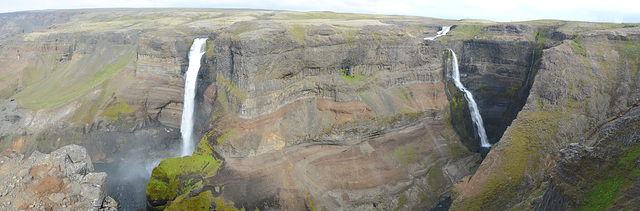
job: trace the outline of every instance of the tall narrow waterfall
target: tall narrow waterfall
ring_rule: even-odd
[[[452,55],[452,73],[451,77],[453,78],[454,83],[457,88],[464,92],[464,96],[468,102],[472,120],[476,128],[481,141],[481,147],[488,148],[492,147],[488,140],[482,118],[480,114],[476,103],[472,95],[472,93],[467,90],[460,81],[459,67],[458,66],[457,57],[453,50],[449,49]]]
[[[185,78],[184,97],[183,110],[181,124],[182,143],[181,156],[191,155],[195,149],[193,145],[193,125],[194,103],[195,93],[197,78],[200,67],[202,55],[204,54],[205,50],[204,46],[207,38],[196,38],[192,45],[188,56],[189,62],[188,70],[187,70]]]

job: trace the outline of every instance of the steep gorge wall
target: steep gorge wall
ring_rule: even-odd
[[[335,101],[329,106],[351,103],[360,107],[350,108],[364,116],[394,115],[419,109],[440,108],[443,98],[425,98],[422,103],[414,100],[410,90],[400,90],[395,92],[407,92],[395,94],[390,92],[405,84],[438,84],[442,78],[441,68],[438,64],[443,50],[442,45],[422,45],[420,37],[405,33],[397,26],[391,26],[368,28],[352,32],[329,26],[309,26],[302,32],[303,42],[293,39],[285,27],[258,22],[256,23],[238,23],[238,25],[252,25],[256,30],[233,36],[236,25],[232,26],[213,41],[213,62],[215,66],[218,95],[221,99],[224,108],[240,119],[259,119],[297,101]],[[316,112],[327,109],[336,111],[332,108],[321,108],[321,105],[305,104],[301,109],[319,116],[302,117],[301,122],[294,134],[278,135],[289,141],[300,142],[308,135],[317,134],[331,122],[322,123],[317,121],[327,118]],[[409,110],[402,111],[398,106],[407,106]],[[268,31],[258,29],[261,27],[270,27]],[[406,98],[404,103],[399,102],[400,98]]]
[[[401,207],[428,208],[436,205],[442,196],[446,196],[453,183],[469,173],[480,159],[479,155],[469,152],[460,144],[454,132],[444,121],[446,98],[442,81],[441,55],[445,48],[438,43],[424,43],[421,38],[407,32],[400,26],[385,26],[367,27],[354,31],[324,25],[303,27],[300,41],[290,34],[293,29],[270,22],[255,21],[236,23],[212,39],[210,58],[206,62],[216,67],[215,76],[207,75],[204,80],[217,80],[205,90],[217,90],[215,94],[205,92],[205,99],[215,98],[210,126],[199,145],[195,159],[211,160],[209,150],[215,150],[215,156],[224,161],[216,175],[196,176],[192,182],[180,183],[181,189],[156,192],[154,182],[146,188],[153,206],[161,206],[167,200],[177,204],[187,203],[180,196],[200,185],[214,197],[228,200],[245,207],[289,207],[295,209],[314,206],[330,209],[345,208],[371,208],[380,207],[389,209]],[[160,174],[154,175],[152,181],[168,181]],[[250,27],[251,31],[238,33],[243,27]],[[356,168],[345,169],[341,166],[361,166]],[[162,198],[167,193],[175,197]]]
[[[638,81],[638,63],[637,54],[631,52],[638,52],[638,35],[637,28],[619,27],[612,29],[575,32],[575,27],[568,24],[555,28],[556,32],[568,34],[562,42],[543,50],[535,80],[526,104],[500,141],[489,153],[478,170],[470,180],[460,185],[457,198],[454,202],[453,209],[498,209],[513,208],[532,209],[534,205],[531,200],[541,195],[547,187],[540,184],[546,180],[546,173],[556,165],[557,153],[568,144],[577,142],[598,124],[626,109],[637,101]],[[584,140],[584,144],[591,145],[595,140]]]
[[[220,26],[219,22],[202,20],[191,22],[188,28],[137,27],[147,23],[90,11],[71,18],[68,23],[53,25],[46,30],[13,36],[3,41],[3,75],[9,75],[2,85],[11,85],[7,95],[16,100],[2,105],[14,112],[19,130],[2,135],[2,145],[27,152],[37,149],[47,152],[67,143],[86,145],[96,162],[116,162],[132,154],[138,154],[137,160],[164,156],[178,139],[179,114],[182,106],[182,72],[186,67],[186,54],[192,38],[204,36],[210,38],[197,95],[199,128],[204,128],[197,158],[215,156],[225,162],[215,178],[216,169],[201,176],[204,190],[222,198],[252,207],[302,207],[316,205],[329,208],[348,207],[407,207],[426,208],[435,206],[442,196],[447,196],[454,182],[471,173],[480,158],[462,147],[454,131],[444,121],[447,111],[440,63],[444,46],[438,43],[423,43],[422,36],[436,31],[440,23],[429,26],[420,21],[392,21],[366,20],[352,28],[335,24],[315,24],[257,20]],[[178,184],[180,196],[195,184]],[[224,194],[218,192],[220,183],[224,185]],[[253,180],[256,175],[266,175],[260,180]],[[342,166],[363,166],[345,170]]]
[[[26,152],[37,150],[48,152],[69,143],[82,144],[92,153],[94,161],[105,162],[117,161],[132,155],[151,154],[147,159],[165,157],[179,138],[179,129],[182,106],[182,88],[184,81],[182,74],[187,64],[186,52],[193,38],[173,31],[130,29],[116,31],[103,29],[90,32],[75,32],[67,28],[82,19],[84,14],[58,12],[72,16],[71,22],[50,26],[48,30],[16,35],[2,40],[1,44],[2,78],[0,85],[2,97],[15,99],[23,110],[7,115],[15,117],[5,126],[19,129],[1,134],[3,146]]]
[[[451,185],[469,172],[480,158],[478,154],[469,154],[455,134],[449,116],[462,113],[447,106],[443,62],[445,47],[440,42],[424,41],[396,26],[373,26],[354,31],[328,26],[309,26],[299,29],[299,37],[291,35],[293,29],[270,22],[257,21],[236,23],[216,36],[210,47],[213,59],[206,61],[216,67],[216,75],[205,77],[217,81],[205,89],[218,92],[207,95],[206,100],[215,97],[211,125],[201,141],[194,159],[211,160],[211,150],[223,163],[215,175],[198,171],[168,176],[155,173],[146,189],[153,206],[161,206],[168,201],[179,204],[190,203],[185,194],[192,190],[201,190],[198,196],[209,197],[218,204],[223,198],[245,207],[288,207],[294,209],[317,206],[329,209],[348,208],[408,208],[423,209],[435,206],[440,197],[448,196]],[[466,81],[479,80],[491,90],[479,96],[500,99],[498,109],[488,108],[490,116],[504,127],[508,124],[497,120],[516,113],[507,114],[510,108],[520,105],[530,67],[534,44],[534,30],[525,25],[522,32],[485,32],[497,38],[463,41],[447,40],[452,47],[465,46],[463,52],[488,56],[481,61],[464,58]],[[190,182],[178,184],[181,188],[158,191],[160,181],[172,181],[174,177],[198,178]],[[161,169],[171,168],[178,160],[159,165]],[[338,166],[362,166],[346,170]],[[491,92],[510,93],[510,97]],[[163,185],[171,187],[177,184],[170,182]],[[478,147],[474,142],[468,146]]]
[[[447,83],[445,71],[446,48],[450,47],[459,55],[464,84],[475,94],[492,140],[501,139],[466,186],[456,188],[454,208],[483,208],[528,207],[524,201],[541,192],[544,175],[539,170],[553,165],[554,153],[573,140],[598,122],[624,109],[637,98],[637,32],[627,28],[574,33],[558,25],[514,24],[486,24],[407,17],[375,17],[347,14],[225,10],[183,10],[177,15],[168,10],[121,10],[112,13],[97,10],[77,14],[45,30],[11,36],[1,41],[0,97],[11,96],[19,102],[3,102],[3,110],[10,111],[5,117],[17,130],[3,128],[0,146],[45,151],[70,143],[85,145],[98,162],[112,162],[134,153],[147,159],[168,156],[179,139],[179,125],[188,48],[195,37],[209,37],[197,92],[196,136],[202,138],[193,157],[166,159],[159,169],[186,169],[152,179],[148,187],[168,187],[151,190],[150,198],[156,206],[171,201],[174,206],[191,205],[200,198],[210,206],[232,201],[235,207],[283,208],[300,209],[315,207],[330,209],[346,208],[425,209],[435,206],[442,198],[450,195],[454,183],[474,172],[481,158],[476,152],[472,129],[464,104]],[[422,37],[433,35],[440,25],[456,25],[450,34],[435,41],[423,41]],[[535,38],[543,30],[541,42]],[[527,105],[518,113],[526,97]],[[518,118],[508,126],[517,113]]]

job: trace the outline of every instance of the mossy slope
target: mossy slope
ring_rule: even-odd
[[[202,150],[198,150],[193,155],[189,156],[173,158],[166,158],[153,170],[152,175],[146,186],[146,193],[148,200],[152,207],[159,209],[164,208],[169,201],[177,200],[189,206],[198,206],[209,207],[213,196],[210,191],[203,192],[187,201],[184,197],[190,193],[192,189],[209,185],[205,181],[215,175],[222,162],[213,155]],[[208,152],[211,152],[205,140],[199,144],[198,149],[209,149]]]
[[[452,210],[484,210],[533,209],[526,199],[543,187],[540,186],[556,161],[558,151],[572,142],[577,142],[592,128],[597,124],[625,109],[632,103],[639,88],[637,81],[637,57],[624,54],[622,49],[637,46],[638,35],[618,39],[610,38],[607,31],[588,34],[578,34],[576,40],[554,41],[560,45],[543,51],[538,72],[526,105],[506,132],[500,141],[491,151],[474,177],[469,181],[469,186],[475,186],[482,191],[463,190],[461,195],[452,206]],[[591,178],[600,184],[614,189],[624,179],[617,177]],[[620,91],[620,86],[636,91],[624,92]],[[606,197],[612,193],[605,191],[597,197]],[[594,140],[586,140],[588,144]]]

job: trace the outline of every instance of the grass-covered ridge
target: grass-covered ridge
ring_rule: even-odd
[[[73,20],[50,29],[30,33],[24,38],[31,41],[36,40],[40,37],[58,33],[75,33],[109,31],[151,29],[159,31],[182,33],[186,35],[194,34],[189,28],[217,28],[230,26],[235,23],[259,20],[264,20],[282,23],[289,26],[302,25],[321,25],[325,24],[349,28],[354,27],[360,28],[367,25],[386,25],[380,20],[432,21],[437,19],[423,17],[344,13],[324,12],[303,12],[229,9],[207,9],[156,8],[152,9],[90,9],[68,10],[55,10],[55,12],[66,12],[73,13]],[[241,32],[252,31],[247,28]]]
[[[72,100],[88,92],[112,77],[123,69],[132,61],[135,56],[135,50],[130,47],[124,47],[116,48],[107,48],[102,52],[97,52],[87,55],[80,59],[72,60],[60,67],[47,77],[40,80],[28,86],[13,97],[18,100],[21,106],[34,110],[38,110],[44,108],[52,108]]]

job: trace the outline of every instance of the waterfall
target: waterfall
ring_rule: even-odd
[[[483,125],[483,121],[478,109],[477,105],[473,97],[471,92],[466,89],[460,81],[459,69],[456,55],[453,50],[449,49],[452,55],[452,73],[451,77],[453,78],[454,83],[457,88],[464,92],[464,96],[468,102],[472,120],[477,130],[478,135],[481,141],[481,147],[490,149],[491,145],[488,141],[487,135]]]
[[[437,35],[432,37],[427,37],[423,39],[425,40],[434,40],[438,37],[445,35],[450,31],[451,26],[443,26],[441,30],[437,32]]]
[[[187,72],[185,74],[184,101],[183,106],[183,110],[181,124],[182,143],[181,156],[191,155],[195,149],[193,145],[193,125],[194,103],[195,93],[197,78],[200,67],[202,55],[204,54],[205,50],[206,38],[196,38],[192,45],[188,56],[189,60],[189,64]]]

